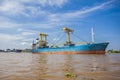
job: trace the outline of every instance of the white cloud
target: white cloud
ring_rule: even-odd
[[[37,0],[39,4],[41,4],[43,6],[49,5],[50,6],[56,6],[60,7],[68,1],[69,0]]]
[[[105,8],[110,5],[108,4],[112,4],[114,1],[115,0],[110,0],[112,1],[105,2],[101,4],[94,6],[95,7],[83,8],[82,10],[78,10],[73,12],[63,13],[53,14],[49,15],[50,22],[51,21],[55,21],[59,22],[63,21],[70,20],[70,18],[81,18],[85,16],[86,14],[94,12],[101,9],[105,9]]]
[[[11,34],[6,34],[0,33],[0,39],[4,40],[2,41],[6,41],[10,40],[8,41],[17,40],[23,39],[24,38],[18,35],[11,35],[13,34],[9,35]]]
[[[24,30],[22,28],[18,28],[17,31],[19,31],[19,32]]]
[[[0,5],[0,12],[4,14],[5,16],[5,14],[8,15],[23,15],[28,17],[32,16],[39,15],[47,13],[46,11],[40,9],[42,8],[40,6],[52,6],[50,7],[55,6],[56,6],[60,7],[68,1],[66,0],[35,0],[37,1],[33,0],[3,0],[1,4]],[[35,6],[37,3],[39,6]],[[30,5],[25,5],[25,4],[29,4]],[[33,4],[35,5],[32,5]]]
[[[30,32],[22,32],[23,37],[24,36],[33,35],[36,33]]]
[[[15,48],[17,46],[18,48],[19,44],[19,40],[22,40],[24,38],[18,35],[13,35],[0,33],[0,45],[1,43],[0,49],[13,48]]]
[[[20,2],[20,3],[34,3],[34,4],[38,4],[43,6],[57,6],[60,7],[69,1],[68,0],[18,0],[18,2]],[[17,0],[16,0],[17,1]]]
[[[6,34],[0,33],[0,45],[1,43],[0,49],[4,49],[9,48],[11,49],[16,48],[24,49],[25,48],[31,48],[31,44],[33,39],[32,38],[26,39],[23,35],[22,37],[19,33],[19,36],[18,34],[14,35],[16,34]],[[27,46],[24,46],[25,45]]]
[[[24,6],[17,2],[12,0],[11,1],[7,0],[5,0],[1,3],[0,8],[0,12],[5,14],[10,15],[12,14],[17,15],[18,13],[22,13],[22,12],[24,8]]]
[[[31,34],[31,31],[27,31],[23,28],[26,27],[31,26],[39,28],[52,28],[59,25],[68,23],[69,20],[75,20],[71,18],[76,18],[74,19],[82,17],[89,13],[91,13],[98,10],[103,9],[107,6],[109,6],[109,4],[113,4],[111,3],[115,1],[113,0],[106,2],[103,3],[95,6],[93,7],[86,8],[81,10],[73,11],[75,12],[57,13],[55,14],[53,13],[41,11],[40,7],[36,7],[38,8],[31,6],[23,6],[23,3],[34,2],[36,1],[30,0],[14,0],[8,1],[10,0],[4,0],[6,1],[2,3],[2,7],[0,7],[0,8],[4,8],[2,9],[0,9],[0,10],[7,11],[8,11],[8,14],[13,11],[14,13],[14,11],[17,12],[21,12],[21,10],[23,11],[27,10],[29,11],[30,9],[30,13],[33,15],[37,15],[37,17],[39,17],[45,15],[44,17],[45,17],[48,19],[42,22],[41,21],[38,23],[31,22],[27,23],[23,23],[17,24],[19,23],[14,22],[10,19],[9,18],[0,16],[0,28],[18,28],[18,31],[22,31],[23,33],[21,34],[26,35],[33,34],[33,31]],[[50,4],[49,1],[57,5],[57,4],[56,0],[54,2],[54,0],[37,0],[36,3],[39,2],[41,2],[38,4],[44,4],[42,3],[46,4],[45,3]],[[65,0],[57,0],[59,4],[60,1],[60,4],[63,4]],[[29,13],[27,14],[27,13],[25,14],[31,16],[30,15]],[[47,1],[49,2],[47,3],[46,1]]]
[[[58,41],[60,39],[58,38],[53,38],[53,41]]]
[[[77,15],[81,16],[94,11],[98,10],[103,9],[107,6],[113,2],[114,2],[114,0],[110,0],[112,1],[105,2],[99,5],[92,7],[84,9],[80,11],[77,11],[73,13],[65,14],[66,17],[67,15],[70,16],[79,16]]]
[[[0,8],[0,13],[4,13],[2,14],[11,16],[15,15],[13,16],[19,15],[21,15],[30,16],[24,12],[26,9],[25,5],[24,5],[18,1],[12,0],[8,1],[10,0],[5,0],[1,3]]]
[[[6,29],[4,28],[11,28],[9,29],[14,28],[20,27],[20,24],[18,24],[10,22],[0,22],[0,26],[1,30],[2,28]]]
[[[29,44],[26,42],[21,42],[22,46],[23,45]]]
[[[84,18],[85,16],[91,13],[104,9],[106,9],[106,7],[107,7],[114,2],[114,0],[110,0],[112,1],[105,2],[95,6],[91,7],[84,8],[83,6],[83,9],[70,12],[60,13],[50,13],[45,15],[49,15],[44,17],[48,18],[46,19],[48,20],[44,21],[44,23],[37,24],[33,24],[37,27],[38,25],[39,27],[42,26],[43,27],[44,25],[44,28],[52,28],[56,26],[62,26],[70,24],[73,22],[75,24],[74,22],[76,22],[76,19]]]
[[[7,17],[1,16],[0,17],[0,26],[1,30],[3,28],[13,28],[21,26],[20,25],[16,23],[12,22],[12,20]]]
[[[41,7],[41,6],[30,5],[32,4],[30,3],[37,4],[45,6],[61,6],[67,2],[69,1],[67,0],[35,0],[37,1],[31,0],[9,0],[11,1],[7,0],[4,0],[2,4],[0,6],[0,12],[3,12],[4,14],[11,15],[22,15],[26,17],[41,17],[48,18],[50,22],[51,21],[57,21],[57,22],[69,19],[70,18],[75,18],[82,17],[89,13],[93,12],[97,10],[103,9],[107,6],[113,2],[115,1],[113,0],[111,0],[107,2],[105,2],[99,5],[93,7],[85,8],[85,9],[83,8],[82,10],[78,10],[73,12],[59,13],[51,13],[47,11],[42,10]],[[25,3],[31,4],[29,5],[25,5]]]
[[[34,40],[33,38],[29,38],[27,39],[23,39],[22,42],[30,42]]]
[[[6,34],[0,33],[0,44],[1,44],[0,48],[4,48],[13,46],[18,47],[25,47],[22,45],[26,45],[30,47],[29,43],[33,40],[32,39],[31,37],[29,40],[24,37],[30,37],[32,35],[33,38],[33,35],[38,35],[38,34],[40,30],[38,29],[44,28],[49,29],[47,28],[52,28],[58,26],[60,26],[66,24],[72,24],[68,22],[70,21],[68,20],[73,20],[73,22],[76,18],[80,18],[86,16],[86,14],[94,12],[99,10],[102,9],[107,8],[105,7],[110,5],[108,4],[112,4],[113,0],[97,5],[93,7],[86,8],[72,12],[58,13],[51,13],[47,11],[42,10],[40,6],[29,5],[27,6],[23,3],[30,3],[42,5],[43,7],[45,6],[49,6],[53,7],[55,6],[60,7],[65,4],[68,0],[36,0],[4,0],[3,3],[0,4],[0,13],[7,15],[7,16],[0,16],[0,29],[4,29],[8,28],[9,29],[18,31],[19,35],[10,35],[9,32]],[[20,15],[17,17],[30,17],[30,19],[34,19],[31,17],[44,17],[47,19],[41,21],[41,20],[37,22],[31,22],[33,21],[26,23],[27,22],[21,23],[17,23],[16,21],[12,21],[15,20],[8,17],[7,18],[8,14],[9,16]],[[33,30],[34,28],[36,31],[31,30],[31,25]],[[54,41],[59,39],[55,38]],[[30,30],[25,30],[28,29]]]
[[[42,8],[31,5],[29,6],[24,5],[24,3],[30,3],[30,2],[43,5],[52,5],[50,6],[55,5],[61,5],[67,2],[67,0],[35,0],[37,1],[31,0],[4,0],[2,4],[1,2],[0,9],[0,11],[4,12],[6,14],[21,14],[25,16],[30,17],[30,19],[34,19],[32,17],[36,16],[37,17],[43,17],[47,19],[43,20],[43,19],[36,23],[32,22],[31,24],[31,22],[27,23],[21,23],[19,24],[12,20],[6,17],[1,17],[0,15],[0,28],[18,28],[22,27],[22,28],[30,26],[42,28],[49,28],[53,27],[52,28],[59,25],[59,26],[62,25],[69,23],[70,20],[75,20],[77,18],[81,18],[85,16],[86,14],[91,13],[98,10],[103,9],[107,6],[108,6],[114,2],[114,0],[113,0],[106,2],[103,3],[95,6],[93,7],[85,8],[81,10],[74,11],[74,12],[58,13],[52,13],[45,11],[44,11],[40,9]],[[21,17],[23,17],[22,15]],[[41,22],[42,21],[44,22]]]

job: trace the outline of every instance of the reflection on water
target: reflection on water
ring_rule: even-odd
[[[0,80],[120,80],[120,54],[98,54],[67,54],[69,55],[62,54],[64,55],[58,54],[41,54],[23,53],[0,53]],[[65,77],[66,73],[71,73],[77,75],[74,77]]]

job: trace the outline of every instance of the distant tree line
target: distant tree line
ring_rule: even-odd
[[[4,50],[0,49],[0,52],[31,52],[33,50],[29,49],[8,49]]]
[[[120,53],[120,50],[115,50],[111,49],[113,50],[109,50],[106,52],[111,53]]]
[[[5,50],[1,50],[0,48],[0,52],[5,52]]]

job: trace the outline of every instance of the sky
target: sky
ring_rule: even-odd
[[[49,35],[48,38],[49,43],[55,44],[56,43],[60,43],[66,41],[66,35],[62,30],[63,27],[67,27],[73,29],[74,31],[75,32],[71,34],[71,39],[73,42],[76,41],[80,41],[91,42],[91,28],[95,29],[94,30],[95,38],[95,42],[108,42],[110,43],[107,49],[115,49],[120,50],[120,0],[0,0],[0,49],[8,49],[6,48],[14,49],[18,49],[31,48],[31,45],[34,39],[34,42],[36,38],[39,38],[39,33],[45,33]]]

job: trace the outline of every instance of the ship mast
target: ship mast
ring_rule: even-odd
[[[70,37],[70,33],[74,32],[73,31],[73,30],[65,27],[64,26],[63,31],[67,33],[67,40],[66,45],[71,45]]]
[[[91,28],[91,32],[92,38],[92,43],[94,43],[94,33],[93,28]]]
[[[46,47],[47,45],[47,38],[48,34],[44,34],[40,33],[40,41],[39,46],[42,47]],[[44,36],[44,40],[43,42],[43,38]]]

